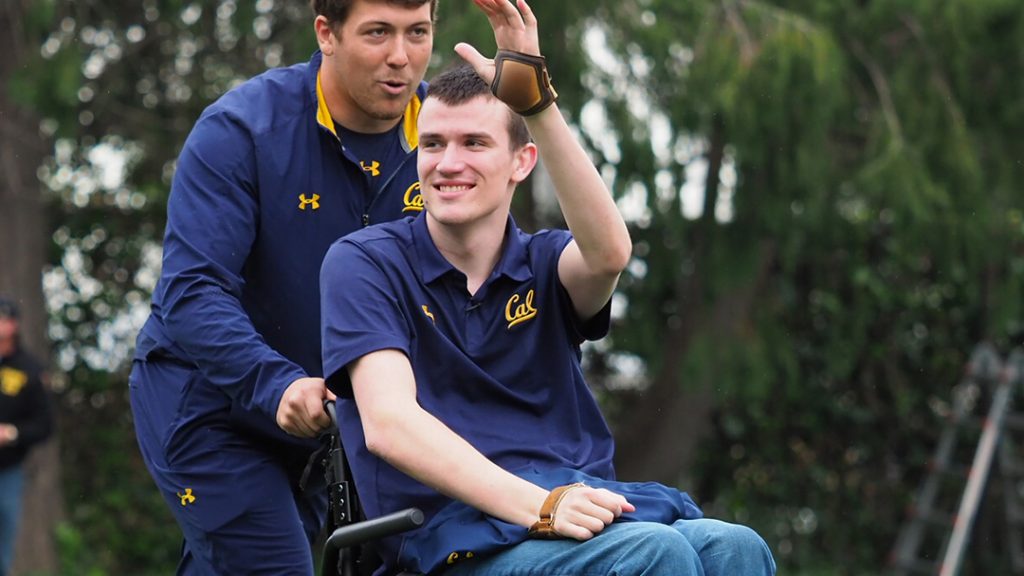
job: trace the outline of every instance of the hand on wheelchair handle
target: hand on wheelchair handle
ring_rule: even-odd
[[[323,410],[322,405],[323,400],[335,398],[334,394],[327,389],[323,378],[299,378],[291,383],[285,391],[279,404],[276,416],[276,424],[288,434],[303,438],[314,438],[330,426],[330,420]]]

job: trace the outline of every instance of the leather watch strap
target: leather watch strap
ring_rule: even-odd
[[[554,529],[555,516],[559,504],[566,494],[573,489],[585,486],[581,481],[576,483],[557,487],[551,490],[541,507],[539,515],[539,520],[533,524],[529,530],[528,536],[532,538],[552,539],[561,537]]]

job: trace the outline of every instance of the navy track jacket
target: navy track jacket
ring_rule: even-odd
[[[406,153],[397,166],[386,167],[383,177],[373,178],[343,145],[328,112],[319,84],[320,53],[316,52],[308,63],[270,70],[229,91],[203,112],[185,143],[177,164],[169,199],[162,274],[153,296],[151,315],[138,337],[136,360],[162,358],[196,367],[205,381],[228,393],[235,408],[252,415],[257,427],[273,427],[278,405],[286,387],[297,378],[321,375],[319,271],[322,259],[333,240],[369,224],[415,214],[422,209],[415,159],[417,115],[427,87],[422,82],[407,109],[399,135]]]

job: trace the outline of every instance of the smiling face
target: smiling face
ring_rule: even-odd
[[[481,225],[503,231],[515,186],[528,176],[536,162],[536,146],[529,143],[514,149],[510,142],[508,107],[488,94],[477,96],[461,104],[448,105],[433,97],[426,98],[419,117],[419,134],[418,169],[428,220],[446,226],[459,227]]]
[[[430,3],[409,7],[380,0],[357,0],[343,24],[332,27],[324,16],[318,16],[315,24],[318,42],[322,52],[321,83],[331,114],[335,121],[352,130],[369,133],[378,133],[390,129],[402,116],[407,105],[423,77],[431,55],[433,35]]]

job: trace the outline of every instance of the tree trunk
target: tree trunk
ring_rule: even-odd
[[[705,383],[697,383],[684,387],[681,366],[693,329],[686,326],[667,332],[660,353],[664,359],[661,371],[655,376],[647,390],[625,400],[626,409],[615,430],[617,446],[615,461],[618,479],[628,481],[655,481],[693,491],[694,483],[689,471],[699,443],[709,427],[713,400],[710,387]]]
[[[29,51],[37,49],[25,36],[23,17],[32,0],[7,0],[0,4],[0,68],[0,172],[0,253],[0,292],[15,299],[21,309],[22,346],[48,364],[49,352],[45,337],[45,316],[41,277],[45,259],[45,242],[50,232],[45,217],[41,186],[36,172],[44,159],[46,147],[39,130],[39,121],[31,111],[15,106],[8,91],[11,77],[23,64]],[[54,529],[63,512],[60,481],[57,441],[53,438],[35,450],[26,463],[22,520],[16,545],[13,573],[21,574],[33,572],[56,573],[58,564],[54,539]]]
[[[735,340],[751,321],[754,300],[765,288],[776,259],[777,246],[767,239],[760,244],[756,268],[750,283],[722,295],[710,305],[697,302],[702,274],[698,271],[691,276],[692,281],[682,283],[677,291],[681,304],[678,309],[693,311],[693,315],[678,328],[667,330],[660,353],[663,359],[662,368],[645,391],[627,399],[624,415],[615,431],[619,448],[616,455],[616,469],[620,479],[632,481],[656,481],[693,491],[697,487],[690,471],[701,442],[711,429],[711,422],[715,407],[714,381],[688,381],[682,370],[682,361],[695,334],[707,334],[714,340]]]
[[[708,272],[703,269],[707,250],[717,225],[714,214],[726,144],[724,124],[719,116],[712,125],[706,157],[708,164],[703,213],[694,225],[688,242],[694,263],[694,272],[687,277],[680,277],[675,288],[676,309],[687,311],[684,321],[675,329],[667,328],[660,354],[663,360],[660,372],[654,376],[647,390],[625,400],[627,407],[616,431],[619,448],[616,457],[617,472],[622,479],[636,481],[657,481],[689,490],[695,490],[691,469],[701,442],[710,430],[715,406],[714,381],[690,381],[682,371],[682,361],[695,334],[707,334],[716,339],[733,339],[750,320],[753,299],[763,287],[775,258],[775,246],[769,242],[763,243],[753,279],[749,284],[719,296],[716,302],[702,302]]]

